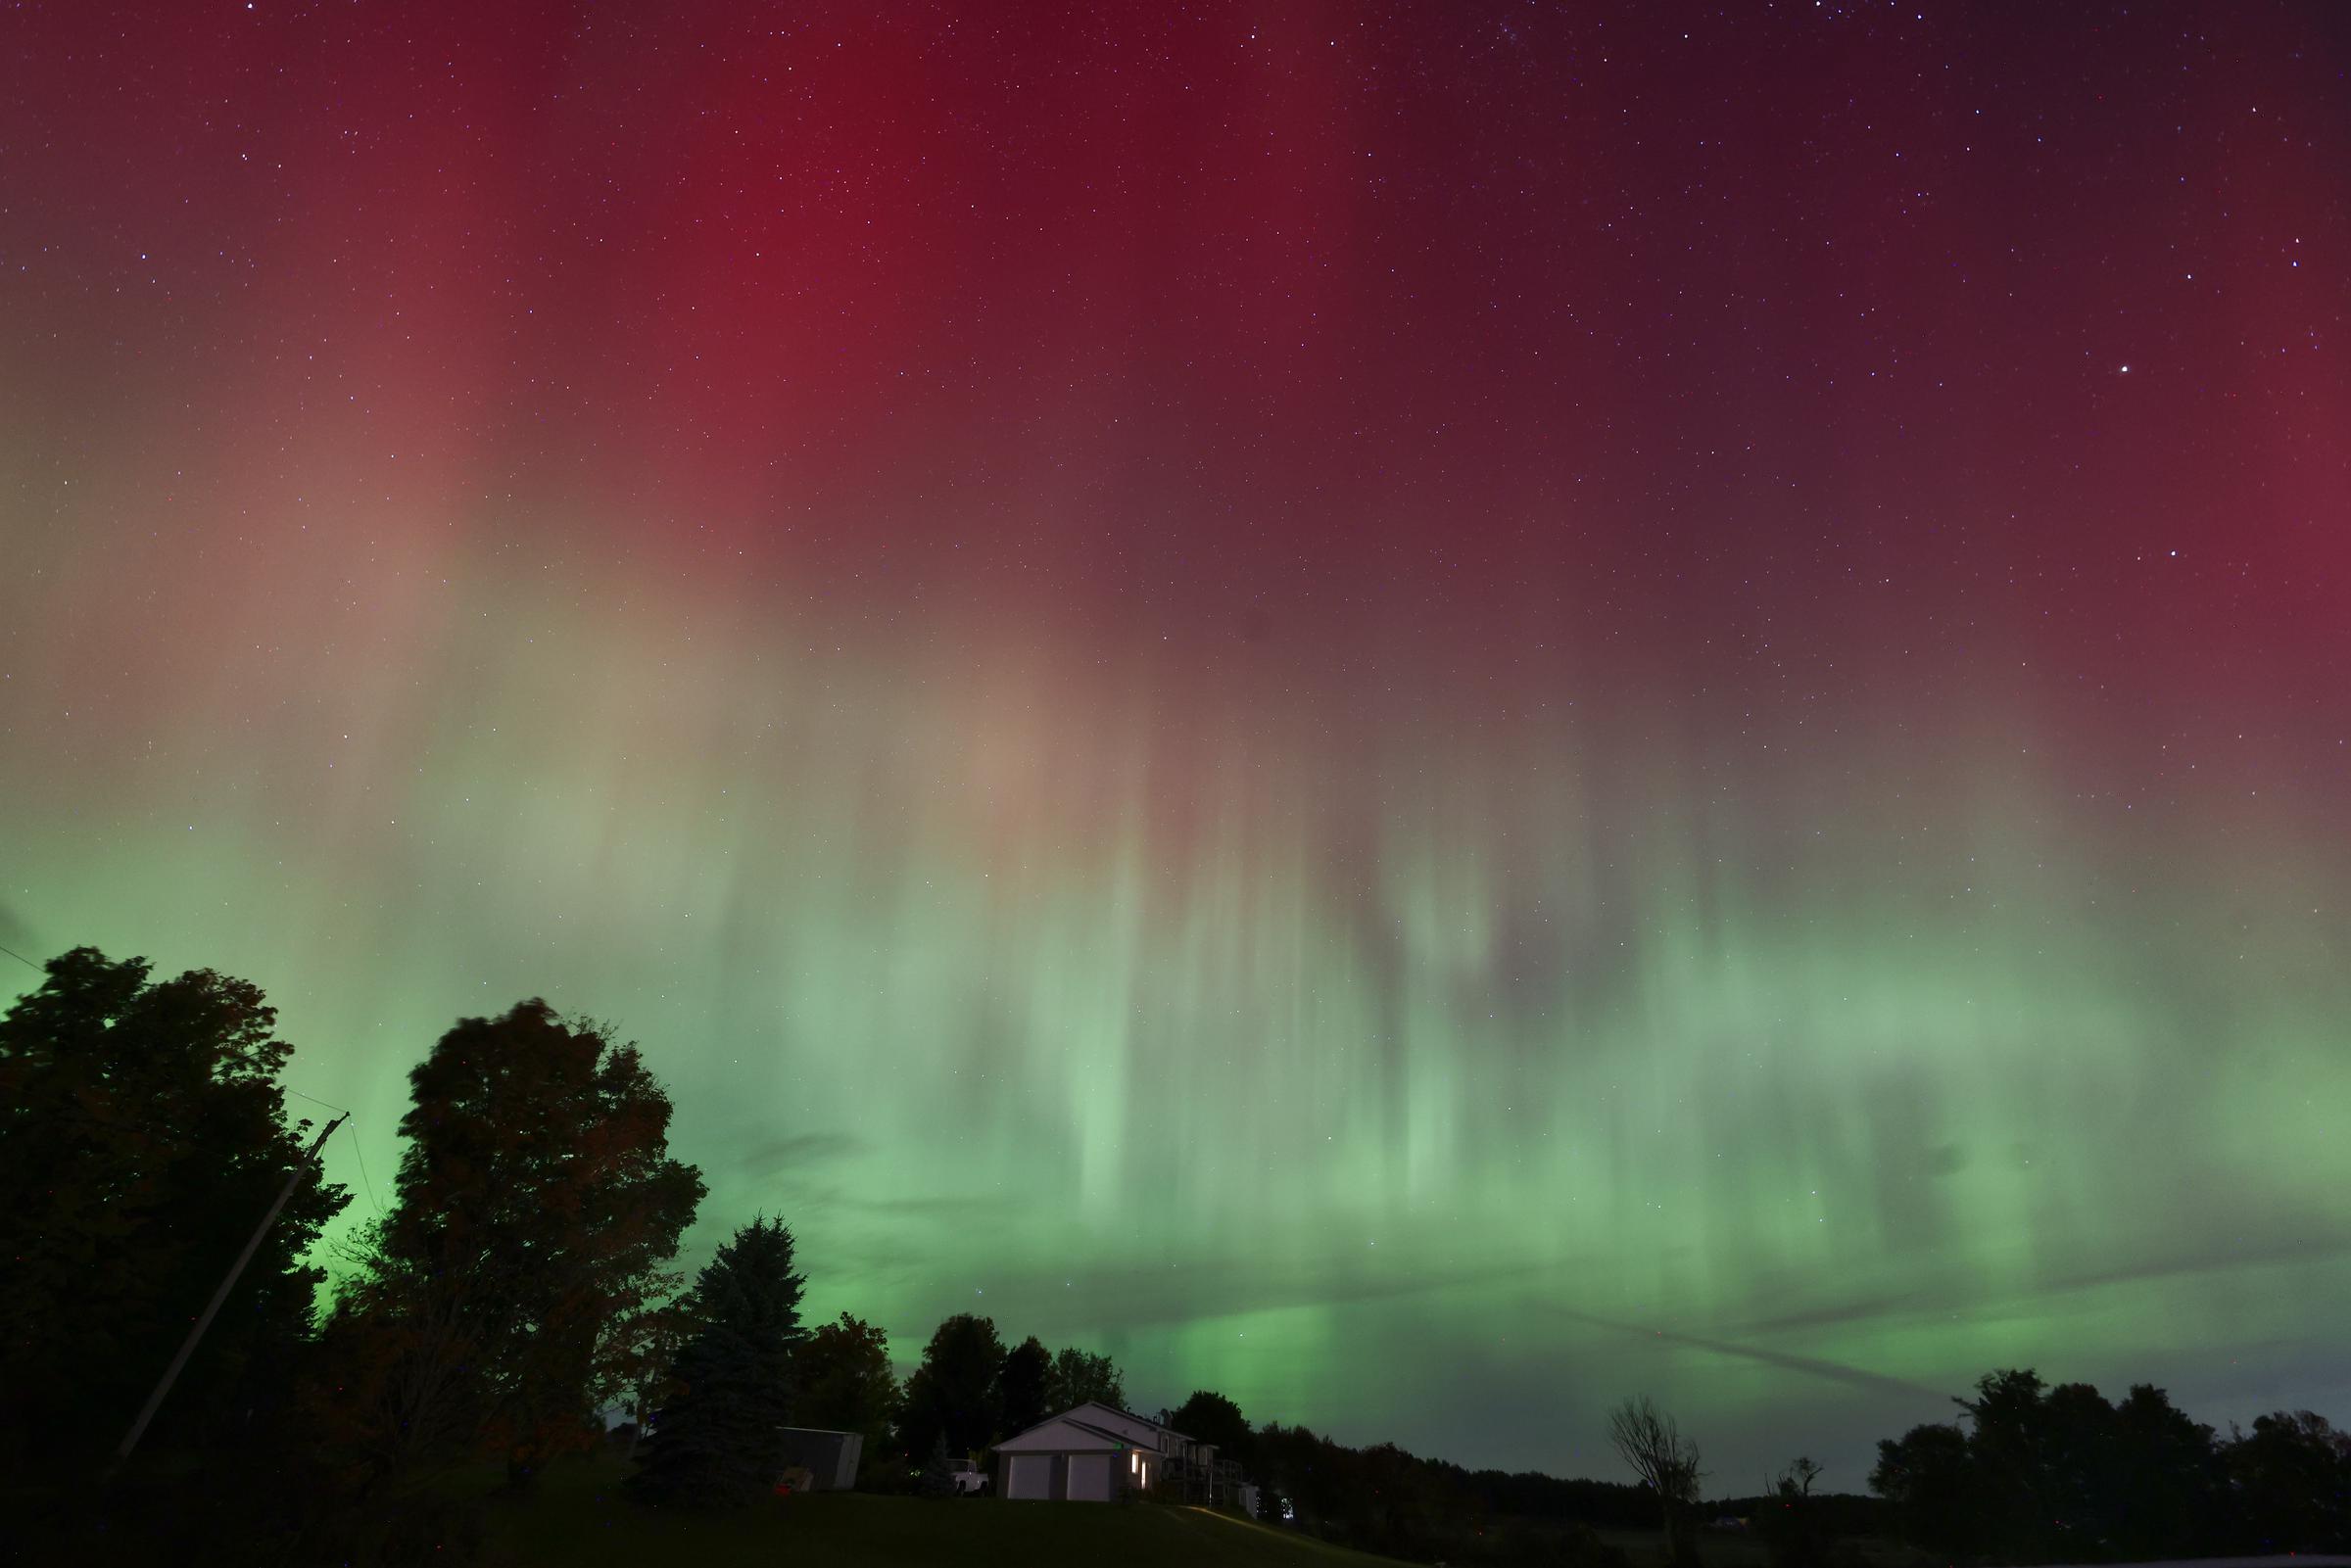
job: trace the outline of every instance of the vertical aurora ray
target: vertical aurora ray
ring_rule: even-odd
[[[1024,108],[985,85],[1013,69],[1088,81],[1110,42],[1032,23],[1017,49],[830,16],[777,39],[740,37],[715,8],[665,37],[613,38],[550,8],[509,34],[443,17],[411,38],[290,19],[156,44],[116,125],[59,82],[25,94],[0,146],[77,145],[79,179],[29,168],[1,220],[0,942],[38,955],[75,941],[253,976],[281,1006],[298,1088],[355,1108],[380,1183],[410,1065],[452,1019],[539,993],[644,1041],[711,1187],[699,1240],[764,1207],[798,1230],[816,1309],[876,1317],[906,1352],[948,1310],[1114,1351],[1145,1403],[1212,1385],[1267,1415],[1478,1461],[1607,1474],[1595,1412],[1639,1388],[1683,1410],[1730,1476],[1781,1461],[1791,1433],[1856,1486],[1867,1449],[1994,1363],[2167,1385],[2204,1419],[2351,1400],[2335,1304],[2351,1292],[2351,997],[2345,366],[2327,334],[2351,219],[2298,143],[2227,141],[2247,72],[2306,140],[2344,153],[2325,42],[2253,26],[2183,104],[2134,89],[2101,109],[2013,62],[2082,139],[2193,123],[2198,174],[2231,173],[2231,225],[2151,171],[2117,205],[2099,160],[1990,126],[1978,174],[1939,129],[1991,91],[1979,79],[1889,103],[1830,31],[1772,31],[1805,105],[1863,95],[1826,189],[1791,187],[1740,44],[1626,43],[1628,69],[1693,81],[1687,152],[1619,128],[1649,97],[1565,32],[1503,50],[1435,13],[1383,37],[1161,40],[1241,128],[1194,121],[1176,71],[1121,109],[1065,83]],[[200,115],[202,70],[322,71],[232,133]],[[450,67],[447,144],[402,129],[423,57]],[[2050,167],[2087,207],[2035,224],[2013,205]],[[1650,204],[1638,234],[1621,194],[1705,187],[1722,208]],[[1927,169],[1887,172],[1857,152],[1897,131]],[[1929,32],[1870,47],[1964,54],[1971,38]],[[310,146],[332,99],[350,163]]]

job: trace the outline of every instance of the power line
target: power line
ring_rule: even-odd
[[[363,1148],[356,1128],[356,1119],[351,1111],[286,1086],[284,1092],[340,1114],[347,1123],[346,1130],[350,1132],[357,1162],[362,1180],[362,1185],[378,1217],[382,1217],[383,1212],[364,1164]]]
[[[383,1212],[364,1163],[363,1150],[356,1128],[356,1119],[349,1110],[306,1093],[281,1085],[283,1092],[337,1113],[351,1136],[363,1187],[379,1218]],[[0,953],[13,958],[39,973],[47,974],[42,966],[4,946],[0,946]],[[178,1134],[178,1128],[167,1129]]]
[[[354,1147],[364,1188],[379,1218],[384,1214],[372,1187],[363,1159],[363,1146],[353,1123],[347,1126]]]

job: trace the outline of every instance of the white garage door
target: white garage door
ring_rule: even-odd
[[[1041,1500],[1049,1500],[1052,1469],[1052,1455],[1010,1455],[1005,1495],[1008,1498]]]
[[[1109,1501],[1111,1495],[1111,1463],[1109,1455],[1072,1455],[1069,1460],[1068,1497],[1071,1500]]]

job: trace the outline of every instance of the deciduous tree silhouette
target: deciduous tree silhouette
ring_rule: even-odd
[[[1682,1434],[1672,1416],[1658,1410],[1647,1395],[1629,1399],[1609,1413],[1609,1432],[1612,1448],[1658,1497],[1672,1562],[1687,1566],[1697,1563],[1693,1511],[1698,1500],[1701,1453],[1695,1441]]]
[[[880,1461],[887,1449],[890,1418],[898,1402],[899,1389],[889,1361],[886,1332],[844,1311],[836,1322],[821,1325],[809,1334],[794,1354],[795,1396],[794,1420],[799,1425],[859,1433],[863,1438],[866,1462]]]
[[[92,1460],[119,1439],[304,1150],[303,1122],[287,1118],[281,1076],[292,1048],[274,1035],[275,1014],[256,984],[201,970],[156,984],[144,958],[115,961],[86,946],[50,960],[40,988],[15,1002],[0,1021],[0,1459]],[[310,1329],[321,1272],[302,1260],[322,1227],[349,1200],[344,1188],[306,1183],[286,1206],[160,1413],[148,1449],[192,1442],[213,1452],[240,1442],[249,1416],[280,1403],[287,1370]]]
[[[1196,1390],[1170,1415],[1168,1424],[1196,1441],[1216,1445],[1221,1457],[1249,1466],[1253,1457],[1253,1431],[1236,1403],[1224,1396],[1208,1390]]]
[[[1812,1488],[1824,1468],[1808,1457],[1799,1456],[1770,1480],[1756,1525],[1768,1547],[1774,1568],[1819,1568],[1826,1562],[1829,1543],[1820,1513],[1812,1497]]]
[[[1032,1335],[1006,1354],[998,1377],[999,1437],[1028,1429],[1054,1412],[1049,1409],[1053,1365],[1051,1353]]]
[[[1869,1484],[1896,1506],[1904,1535],[1939,1554],[1991,1556],[2011,1561],[2124,1560],[2351,1546],[2351,1525],[2329,1534],[2309,1510],[2315,1498],[2351,1496],[2351,1457],[2334,1471],[2332,1450],[2320,1448],[2321,1464],[2281,1486],[2268,1486],[2246,1438],[2217,1445],[2211,1428],[2188,1419],[2159,1387],[2136,1385],[2116,1404],[2085,1383],[2049,1387],[2031,1369],[2002,1369],[1978,1379],[1974,1399],[1960,1399],[1964,1424],[1917,1426],[1898,1441],[1884,1441]]]
[[[639,1449],[641,1468],[631,1479],[631,1490],[647,1501],[669,1506],[716,1507],[743,1506],[774,1488],[785,1463],[783,1429],[792,1421],[792,1354],[800,1338],[798,1308],[805,1280],[793,1269],[793,1239],[784,1224],[761,1217],[737,1231],[702,1270],[682,1310],[693,1331],[673,1369],[674,1394],[659,1411],[653,1431]]]
[[[2244,1513],[2243,1546],[2265,1552],[2351,1552],[2351,1436],[2310,1411],[2277,1412],[2256,1418],[2250,1434],[2234,1429],[2224,1457]]]
[[[951,1456],[965,1456],[992,1440],[999,1428],[999,1371],[1006,1355],[993,1322],[987,1318],[959,1313],[942,1321],[924,1351],[922,1360],[905,1384],[899,1425],[899,1438],[908,1455],[927,1454],[943,1440]]]
[[[549,1455],[594,1444],[591,1413],[598,1403],[624,1397],[636,1373],[627,1325],[676,1288],[669,1262],[704,1190],[697,1170],[667,1156],[670,1102],[633,1045],[617,1045],[600,1025],[560,1020],[545,1002],[529,1001],[497,1019],[460,1021],[410,1074],[412,1097],[393,1209],[374,1232],[369,1265],[340,1297],[332,1336],[359,1364],[375,1370],[328,1413],[342,1443],[375,1466],[419,1458],[423,1442],[487,1448],[505,1456],[510,1483],[525,1485]]]
[[[1957,1555],[1973,1555],[1982,1535],[1975,1495],[1977,1485],[1965,1433],[1953,1423],[1917,1425],[1898,1440],[1880,1440],[1878,1462],[1868,1479],[1872,1490],[1895,1504],[1906,1538],[1931,1549]]]
[[[1108,1354],[1091,1354],[1075,1347],[1064,1347],[1055,1356],[1049,1403],[1055,1412],[1083,1402],[1095,1402],[1117,1408],[1125,1408],[1123,1374]]]

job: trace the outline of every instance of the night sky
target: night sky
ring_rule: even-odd
[[[35,0],[0,21],[0,942],[36,961],[76,942],[252,977],[280,1004],[293,1087],[359,1113],[327,1162],[364,1218],[389,1188],[408,1069],[452,1021],[539,994],[643,1041],[710,1187],[692,1256],[762,1208],[795,1227],[816,1316],[848,1308],[888,1326],[904,1360],[948,1311],[1114,1353],[1146,1408],[1217,1387],[1250,1413],[1478,1462],[1615,1477],[1604,1407],[1646,1390],[1701,1436],[1720,1494],[1807,1449],[1859,1491],[1871,1450],[1997,1364],[2106,1385],[2154,1380],[2208,1421],[2291,1403],[2351,1416],[2351,39],[2337,4],[1130,7]]]

